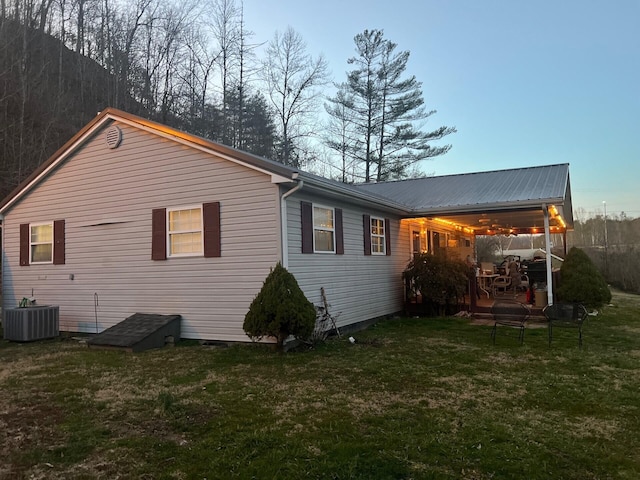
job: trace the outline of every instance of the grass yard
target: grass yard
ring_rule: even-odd
[[[601,315],[587,320],[583,350],[578,348],[576,329],[556,329],[552,347],[547,346],[547,328],[527,329],[524,347],[518,344],[516,331],[501,327],[495,347],[490,341],[490,326],[473,324],[469,319],[395,319],[356,334],[357,344],[335,338],[314,349],[278,355],[269,349],[249,345],[226,348],[201,346],[194,342],[182,342],[175,347],[135,354],[88,349],[74,340],[61,340],[22,344],[0,341],[0,478],[91,479],[95,478],[188,479],[194,478],[325,479],[449,479],[640,479],[640,297],[618,293]]]

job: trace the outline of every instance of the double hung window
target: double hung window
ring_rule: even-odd
[[[20,265],[22,266],[50,264],[57,265],[65,264],[65,220],[55,220],[55,221],[20,224],[19,237],[20,254],[19,255]]]
[[[153,260],[165,260],[170,257],[183,257],[202,256],[206,258],[221,256],[220,202],[211,202],[192,206],[165,208],[160,208],[152,210],[152,250],[151,255]]]
[[[371,217],[371,253],[374,255],[386,255],[386,250],[385,221],[381,218]]]
[[[364,255],[383,255],[387,256],[391,255],[391,247],[390,224],[389,219],[376,217],[364,213],[363,218]]]
[[[202,255],[203,251],[203,225],[202,206],[184,208],[167,210],[167,230],[169,250],[168,251],[170,257],[179,256]]]
[[[53,263],[53,222],[48,223],[36,224],[30,224],[30,263],[32,264]]]
[[[325,253],[333,253],[337,255],[344,255],[343,220],[343,212],[341,208],[325,206],[309,202],[301,201],[300,208],[302,233],[301,240],[302,254]]]
[[[314,205],[313,210],[314,249],[315,252],[324,253],[335,253],[335,233],[334,210],[335,209],[331,208]]]

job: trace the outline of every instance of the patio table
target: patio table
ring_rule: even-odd
[[[490,297],[490,293],[493,280],[499,276],[499,274],[478,274],[479,282],[479,286],[480,290],[486,294],[488,299]]]

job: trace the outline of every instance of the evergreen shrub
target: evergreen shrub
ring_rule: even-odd
[[[447,306],[457,305],[466,293],[469,279],[469,268],[464,261],[448,258],[443,254],[431,254],[425,253],[415,255],[403,273],[405,283],[414,295],[421,295],[423,304],[430,308],[433,307],[438,315],[446,314]]]
[[[560,281],[557,290],[558,297],[561,301],[568,302],[581,303],[587,307],[596,308],[609,303],[611,300],[611,293],[606,281],[595,265],[584,251],[576,247],[572,247],[568,253],[562,266],[560,272]]]
[[[316,311],[314,305],[305,297],[294,276],[278,263],[266,278],[260,291],[252,302],[244,320],[243,329],[252,340],[259,340],[265,337],[276,337],[278,349],[282,349],[285,340],[291,335],[299,338],[306,339],[312,334],[316,320]]]

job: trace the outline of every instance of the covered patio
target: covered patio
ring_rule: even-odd
[[[546,256],[546,272],[547,304],[554,304],[554,282],[551,265],[552,235],[561,235],[566,249],[566,232],[573,228],[572,203],[568,164],[553,165],[423,178],[361,185],[367,191],[381,195],[410,207],[412,215],[406,218],[411,222],[436,222],[459,234],[459,238],[471,238],[466,251],[475,253],[475,237],[482,235],[496,235],[515,236],[525,234],[544,235]],[[477,302],[476,296],[472,294],[471,311],[482,311],[485,302]],[[464,244],[459,253],[465,253]]]

